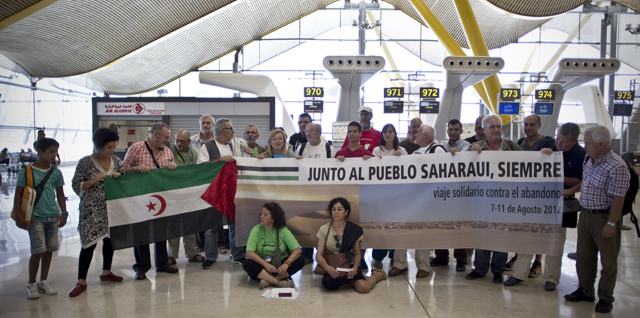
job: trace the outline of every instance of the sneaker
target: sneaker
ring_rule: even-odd
[[[466,266],[465,262],[457,261],[456,264],[456,271],[459,272],[465,272],[466,270]]]
[[[503,267],[504,271],[511,271],[513,270],[513,266],[517,259],[517,254],[509,260]]]
[[[467,277],[464,277],[468,280],[474,280],[485,276],[481,274],[475,270],[472,271],[472,272],[465,276]]]
[[[599,313],[607,313],[611,312],[613,307],[612,302],[607,301],[602,299],[600,299],[597,303],[595,307],[595,311]]]
[[[377,269],[382,269],[383,265],[381,261],[375,260],[374,264],[373,265],[374,268]]]
[[[236,260],[232,260],[232,263],[238,265],[243,265],[243,262],[247,259],[243,257],[241,258]]]
[[[555,291],[557,285],[555,283],[548,281],[545,283],[544,289],[547,291]]]
[[[57,294],[57,290],[56,290],[52,287],[51,283],[46,280],[44,280],[37,283],[37,287],[40,293],[42,293],[48,295],[55,295]]]
[[[564,297],[566,301],[573,302],[585,301],[594,302],[596,298],[592,296],[588,296],[584,293],[583,288],[579,287],[577,290],[570,294],[565,295]]]
[[[448,259],[444,259],[438,258],[436,257],[430,261],[430,266],[434,267],[437,266],[447,266],[449,262]]]
[[[37,284],[35,283],[29,283],[26,288],[27,298],[30,299],[37,299],[40,297]]]
[[[541,263],[536,261],[534,261],[530,270],[528,277],[531,278],[537,278],[541,273],[542,268],[541,267]]]
[[[495,283],[500,284],[504,282],[504,280],[503,273],[495,273],[493,276],[493,283]]]
[[[215,265],[216,263],[215,261],[207,260],[205,260],[202,264],[202,269],[208,269]]]
[[[518,284],[524,281],[513,276],[510,277],[510,278],[503,282],[504,286],[513,286]]]

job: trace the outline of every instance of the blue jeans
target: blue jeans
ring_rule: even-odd
[[[228,224],[229,230],[229,235],[230,251],[232,259],[233,260],[239,260],[244,257],[245,257],[244,246],[236,246],[235,231],[235,224],[231,222]]]
[[[217,227],[210,229],[206,230],[205,235],[204,247],[205,251],[205,259],[213,262],[217,261],[218,255],[218,245],[217,241],[218,234],[218,230],[223,228],[221,227]]]
[[[58,227],[59,221],[58,217],[42,218],[33,216],[31,220],[30,224],[27,228],[30,237],[31,253],[34,254],[40,254],[46,252],[53,252],[58,250]]]
[[[474,261],[475,271],[479,273],[484,276],[488,273],[490,266],[492,274],[500,274],[504,273],[503,268],[507,261],[508,253],[504,252],[491,251],[487,250],[477,249],[475,251],[475,259]]]

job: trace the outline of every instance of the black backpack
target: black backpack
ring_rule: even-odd
[[[328,158],[332,158],[331,155],[331,149],[332,145],[330,141],[327,141],[325,145],[326,153],[326,157]],[[303,153],[307,143],[302,143],[299,149],[299,151],[298,155],[302,156]]]
[[[633,211],[633,204],[635,200],[638,191],[639,183],[639,179],[638,175],[632,167],[628,167],[630,175],[630,185],[625,196],[625,198],[622,210],[622,215],[631,214],[630,219],[631,217],[631,221],[635,226],[639,238],[640,236],[640,228],[638,224],[638,221]]]

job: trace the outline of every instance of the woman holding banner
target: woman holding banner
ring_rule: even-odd
[[[280,128],[273,128],[269,134],[268,138],[267,147],[267,151],[264,152],[257,157],[258,159],[271,158],[292,158],[296,156],[292,151],[288,150],[286,139],[287,139],[286,133]]]
[[[381,137],[379,145],[372,150],[372,154],[381,158],[384,156],[390,156],[394,155],[398,156],[403,155],[408,155],[407,151],[399,145],[399,139],[397,136],[396,128],[391,124],[386,124],[381,132]]]
[[[399,145],[399,139],[395,127],[391,124],[386,124],[381,131],[381,137],[379,145],[372,150],[372,154],[380,158],[384,156],[399,156],[408,154],[406,150]],[[394,250],[378,249],[373,249],[372,254],[374,261],[373,267],[377,269],[382,269],[382,261],[387,255],[393,264]]]
[[[281,206],[275,202],[269,202],[264,204],[259,217],[259,224],[253,227],[248,238],[246,251],[247,259],[242,264],[244,269],[252,280],[260,280],[259,290],[261,290],[271,285],[279,287],[294,287],[294,284],[290,276],[301,270],[305,263],[301,256],[301,250],[297,241],[286,225],[285,214]]]
[[[111,265],[114,252],[112,248],[109,236],[109,229],[107,208],[103,184],[103,180],[107,177],[117,178],[125,172],[124,166],[119,158],[113,154],[119,139],[118,133],[103,127],[97,129],[93,134],[94,153],[81,159],[78,163],[72,182],[72,188],[80,198],[78,229],[82,246],[79,257],[78,280],[76,285],[69,293],[69,297],[75,297],[83,293],[87,288],[86,276],[92,259],[94,250],[98,241],[102,239],[103,269],[99,279],[102,281],[122,282],[123,278],[111,272]]]
[[[323,275],[322,282],[323,287],[329,290],[335,290],[351,286],[361,293],[368,293],[378,282],[387,278],[387,273],[380,269],[372,269],[372,273],[370,277],[365,277],[360,268],[361,256],[360,243],[363,238],[363,229],[359,226],[347,220],[351,211],[349,202],[345,198],[339,197],[331,200],[328,207],[328,210],[332,218],[331,222],[324,224],[317,233],[318,240],[316,258],[317,266],[320,266],[328,273]],[[350,268],[337,268],[329,264],[325,256],[338,253],[345,254],[347,259],[351,264]]]

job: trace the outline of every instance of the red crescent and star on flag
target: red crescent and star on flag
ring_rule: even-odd
[[[151,213],[151,211],[157,212],[152,216],[157,216],[164,212],[166,208],[166,201],[162,196],[158,195],[151,195],[151,198],[155,198],[159,201],[160,205],[159,209],[157,211],[156,208],[157,203],[153,203],[151,199],[148,205],[145,206],[148,208],[148,213]]]

